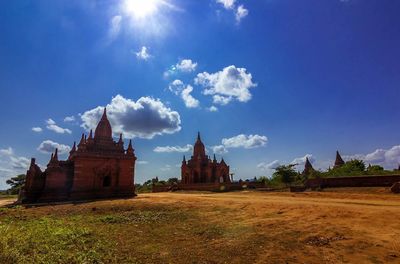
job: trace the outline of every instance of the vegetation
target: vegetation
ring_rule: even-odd
[[[175,183],[179,183],[179,179],[175,177],[173,178],[169,178],[169,179],[165,181],[163,180],[159,180],[158,177],[156,177],[152,179],[147,181],[142,184],[135,184],[135,189],[137,193],[147,193],[152,191],[152,185],[171,185]]]
[[[11,188],[7,190],[7,194],[11,195],[15,195],[19,193],[20,189],[24,186],[26,178],[26,176],[25,174],[21,174],[7,180],[6,183],[11,186]]]
[[[277,167],[271,177],[262,176],[254,179],[254,181],[260,182],[264,182],[267,186],[274,187],[278,187],[289,186],[293,184],[300,184],[304,183],[308,179],[320,178],[337,177],[346,177],[350,176],[387,175],[400,174],[400,170],[386,170],[382,167],[378,165],[370,165],[366,166],[363,160],[354,159],[346,162],[341,167],[333,168],[329,168],[327,171],[311,170],[309,174],[305,175],[299,172],[295,172],[295,164],[283,165]]]

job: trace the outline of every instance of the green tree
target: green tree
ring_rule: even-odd
[[[8,191],[8,193],[13,194],[18,194],[20,189],[24,186],[26,178],[26,176],[25,174],[21,174],[14,177],[13,177],[7,180],[6,183],[9,185],[11,185],[11,187]]]
[[[288,164],[290,165],[282,165],[275,168],[275,172],[273,174],[273,179],[278,179],[287,186],[288,186],[295,180],[298,175],[294,168],[297,165],[293,164]]]

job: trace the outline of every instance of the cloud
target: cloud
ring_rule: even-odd
[[[57,133],[62,134],[66,133],[71,134],[72,132],[71,130],[66,128],[62,128],[56,124],[56,122],[50,118],[51,119],[46,120],[47,125],[46,127],[47,129]]]
[[[315,162],[315,159],[312,154],[307,154],[302,157],[295,158],[290,164],[293,164],[304,165],[306,161],[306,158],[308,158],[311,163]]]
[[[7,156],[13,155],[13,149],[10,147],[9,147],[5,149],[0,149],[0,155],[4,155]]]
[[[177,79],[175,80],[169,84],[168,89],[176,95],[179,95],[181,93],[185,86],[183,82],[181,80]]]
[[[152,151],[159,153],[167,153],[178,152],[185,153],[183,152],[188,152],[192,151],[193,147],[192,145],[188,144],[187,145],[182,147],[180,146],[164,146],[162,147],[158,146]]]
[[[136,161],[136,164],[139,165],[144,165],[150,163],[148,161],[140,160]]]
[[[397,168],[400,163],[400,145],[396,145],[388,149],[377,149],[374,151],[370,153],[366,154],[344,155],[342,157],[346,160],[356,159],[360,159],[368,163],[380,165],[386,168]]]
[[[190,59],[182,59],[182,60],[177,63],[177,64],[170,66],[170,68],[163,73],[164,78],[168,78],[173,75],[175,75],[179,72],[186,72],[186,73],[195,71],[198,64]]]
[[[122,16],[118,15],[111,17],[110,23],[109,21],[110,26],[108,34],[109,36],[109,40],[112,41],[119,35],[121,28],[121,26]]]
[[[113,133],[117,136],[121,133],[123,133],[125,137],[130,138],[136,137],[150,139],[157,135],[170,134],[180,131],[181,127],[181,122],[179,113],[168,108],[159,99],[155,99],[151,97],[141,97],[136,102],[120,95],[116,95],[107,106],[107,114],[113,129]],[[83,122],[81,126],[87,130],[94,129],[101,117],[104,108],[102,105],[85,112],[80,116]]]
[[[215,104],[225,105],[229,103],[230,101],[235,100],[242,102],[246,102],[250,100],[252,96],[249,89],[258,85],[252,82],[252,77],[251,73],[247,73],[247,70],[244,68],[237,68],[234,64],[226,67],[222,70],[211,74],[207,72],[199,73],[195,79],[195,83],[204,87],[203,95],[213,95],[213,100]]]
[[[206,109],[209,111],[212,112],[217,112],[218,110],[218,108],[214,106],[212,106]]]
[[[189,108],[195,108],[199,107],[200,103],[199,100],[195,99],[191,94],[192,90],[193,92],[193,88],[191,85],[187,85],[185,89],[185,85],[181,80],[177,79],[175,80],[169,84],[168,89],[173,93],[176,95],[180,95],[180,96],[184,102],[186,107]]]
[[[243,7],[245,6],[242,5],[238,6],[238,7],[236,11],[235,16],[237,23],[240,23],[241,19],[242,19],[248,15],[249,11],[245,8]]]
[[[225,9],[227,10],[231,10],[235,14],[235,18],[237,23],[240,23],[241,20],[248,15],[249,11],[243,6],[245,5],[240,5],[236,7],[236,0],[216,0],[217,3],[222,4]]]
[[[172,165],[167,165],[169,164],[165,165],[164,167],[160,168],[161,171],[170,171],[172,167],[170,166]]]
[[[257,169],[258,168],[264,171],[268,171],[273,170],[279,166],[281,165],[279,161],[277,160],[275,160],[269,163],[262,162],[257,165]]]
[[[228,152],[228,150],[224,147],[226,146],[220,145],[215,145],[217,146],[213,146],[212,149],[215,154],[224,154]]]
[[[11,164],[12,168],[16,170],[27,170],[30,164],[30,160],[29,159],[24,157],[20,157],[10,156]]]
[[[75,122],[76,118],[75,120],[75,116],[68,116],[64,118],[64,122]]]
[[[190,72],[195,71],[196,67],[197,67],[197,63],[192,61],[191,59],[183,59],[175,65],[177,70],[178,70],[182,72]]]
[[[4,149],[0,149],[0,189],[5,189],[10,187],[5,184],[5,180],[15,176],[19,174],[25,173],[25,172],[28,168],[30,164],[30,160],[28,158],[20,156],[15,155],[14,150],[10,147]]]
[[[223,138],[222,141],[222,145],[223,145],[227,148],[237,148],[242,147],[246,149],[258,148],[259,147],[265,146],[268,140],[269,139],[265,136],[255,135],[249,135],[249,136],[242,134],[229,138]]]
[[[235,5],[236,0],[216,0],[216,2],[221,4],[223,5],[225,9],[233,9]]]
[[[57,147],[58,150],[59,155],[60,154],[64,154],[69,152],[71,149],[69,146],[62,144],[57,143],[50,140],[45,140],[38,146],[37,150],[43,153],[48,153],[46,154],[53,153]]]
[[[189,108],[195,108],[199,107],[199,101],[193,97],[190,93],[193,91],[193,87],[189,85],[187,85],[187,86],[181,93],[181,98],[182,98],[184,102],[186,107]]]
[[[265,136],[255,135],[249,135],[239,134],[239,135],[229,138],[224,138],[222,139],[222,143],[221,145],[217,145],[212,147],[214,153],[218,154],[222,154],[227,153],[229,148],[240,148],[251,149],[265,146],[268,140],[269,139]]]
[[[38,133],[43,131],[44,130],[40,127],[32,127],[32,131],[33,131]]]
[[[153,56],[148,53],[148,48],[144,46],[137,52],[135,52],[136,57],[141,60],[145,60],[145,61],[151,58]]]

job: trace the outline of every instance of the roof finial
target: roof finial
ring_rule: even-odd
[[[184,154],[183,157],[183,162],[186,163],[186,159]]]
[[[216,161],[216,157],[214,152],[213,161]]]
[[[58,148],[56,148],[55,151],[54,157],[54,161],[58,161]]]
[[[132,146],[132,140],[130,139],[128,147],[126,153],[127,151],[127,154],[133,155],[134,154],[134,150]]]
[[[200,134],[199,130],[198,133],[197,140],[200,141],[201,141]]]

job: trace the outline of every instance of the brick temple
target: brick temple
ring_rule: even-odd
[[[36,159],[32,158],[31,163],[26,175],[26,183],[24,188],[20,194],[20,201],[24,203],[56,201],[105,198],[118,197],[131,197],[135,195],[134,190],[134,172],[136,159],[131,140],[129,142],[128,148],[124,150],[124,143],[121,134],[117,142],[112,139],[112,129],[109,121],[107,117],[106,108],[95,130],[94,137],[91,130],[88,137],[83,134],[78,146],[74,143],[67,160],[58,160],[58,149],[52,155],[45,171],[42,172],[38,165],[34,164]]]
[[[196,142],[194,146],[193,155],[190,160],[186,161],[185,155],[183,158],[181,169],[181,184],[213,183],[230,183],[231,181],[229,175],[229,167],[222,158],[220,162],[217,162],[215,155],[212,161],[209,156],[206,155],[205,151],[205,147],[200,138],[200,132],[198,134]]]

